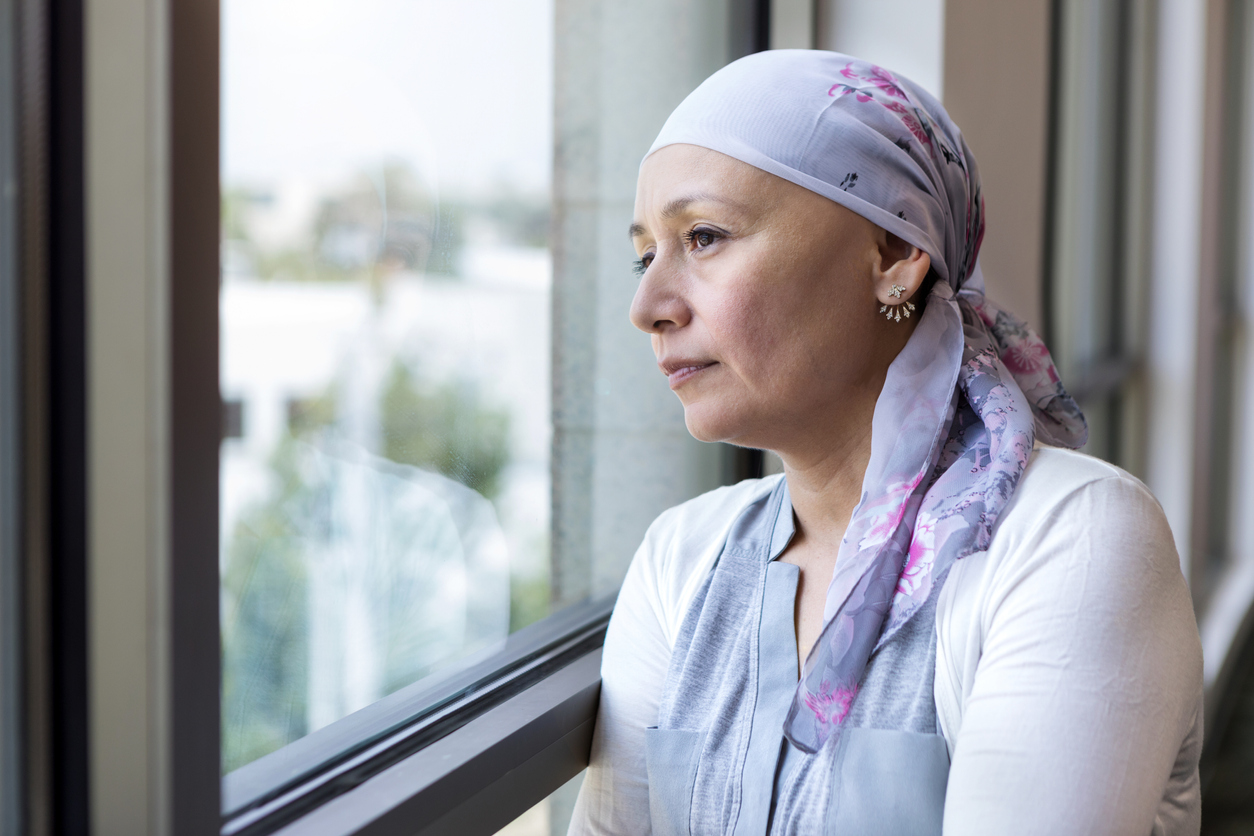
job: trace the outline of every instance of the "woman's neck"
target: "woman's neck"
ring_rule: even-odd
[[[854,511],[861,498],[862,487],[872,448],[872,423],[876,404],[887,373],[887,368],[853,393],[848,393],[839,407],[824,410],[809,423],[811,431],[794,434],[787,449],[776,450],[783,462],[799,533],[813,545],[837,550]]]
[[[800,568],[794,614],[799,670],[821,631],[828,587],[831,581],[840,546],[854,509],[860,500],[862,483],[871,448],[871,423],[874,401],[864,416],[852,415],[850,410],[841,410],[842,417],[853,419],[837,434],[803,448],[795,448],[782,453],[796,524],[796,534],[780,559]]]
[[[860,500],[863,481],[871,450],[870,421],[864,431],[853,436],[846,435],[839,444],[817,451],[811,456],[790,455],[784,460],[786,477],[798,528],[805,538],[816,545],[838,548],[854,510]]]

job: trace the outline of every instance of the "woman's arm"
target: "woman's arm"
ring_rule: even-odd
[[[600,705],[593,739],[590,764],[576,804],[569,831],[572,836],[602,836],[650,833],[648,785],[645,763],[645,728],[656,724],[660,698],[670,660],[671,646],[665,634],[662,601],[658,588],[650,537],[646,537],[626,575],[608,628],[603,653]]]
[[[1061,501],[1001,566],[991,567],[980,610],[981,654],[955,743],[945,811],[946,834],[1135,834],[1197,832],[1196,769],[1201,727],[1201,651],[1189,592],[1181,574],[1172,536],[1159,506],[1141,485],[1125,475],[1090,482]],[[1158,812],[1172,774],[1182,791],[1178,806]]]

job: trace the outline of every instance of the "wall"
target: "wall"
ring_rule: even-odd
[[[648,338],[629,323],[628,312],[636,285],[630,266],[636,257],[627,233],[632,216],[638,165],[667,116],[691,90],[728,60],[729,5],[721,0],[639,0],[606,4],[597,0],[560,0],[556,3],[553,334],[553,563],[554,601],[567,602],[616,589],[648,525],[661,511],[721,483],[722,447],[694,441],[685,428],[682,408],[657,369]]]
[[[946,0],[944,30],[944,102],[976,156],[983,183],[988,227],[980,256],[990,296],[1040,330],[1044,329],[1042,267],[1044,252],[1046,167],[1048,145],[1050,0]]]
[[[817,47],[846,53],[885,67],[910,79],[939,97],[942,93],[944,70],[942,34],[946,9],[944,0],[881,0],[871,3],[860,0],[819,0],[816,17]]]

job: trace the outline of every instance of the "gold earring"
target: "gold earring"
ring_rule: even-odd
[[[911,312],[915,310],[915,306],[911,301],[907,301],[902,305],[882,305],[879,311],[885,314],[886,319],[901,323],[903,316],[907,319],[911,316]],[[893,284],[888,295],[894,298],[900,298],[902,293],[907,289],[903,286]]]

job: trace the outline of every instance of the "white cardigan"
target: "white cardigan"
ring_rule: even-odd
[[[995,531],[989,550],[958,561],[941,591],[936,612],[937,652],[934,695],[941,728],[952,756],[943,827],[946,834],[1196,834],[1201,824],[1197,766],[1202,740],[1202,659],[1192,606],[1166,519],[1143,484],[1115,467],[1083,454],[1039,446]],[[782,477],[770,477],[712,491],[662,514],[650,528],[627,573],[605,640],[601,702],[589,769],[571,823],[571,834],[647,834],[650,826],[643,730],[655,722],[674,642],[689,605],[711,568],[739,511]]]

